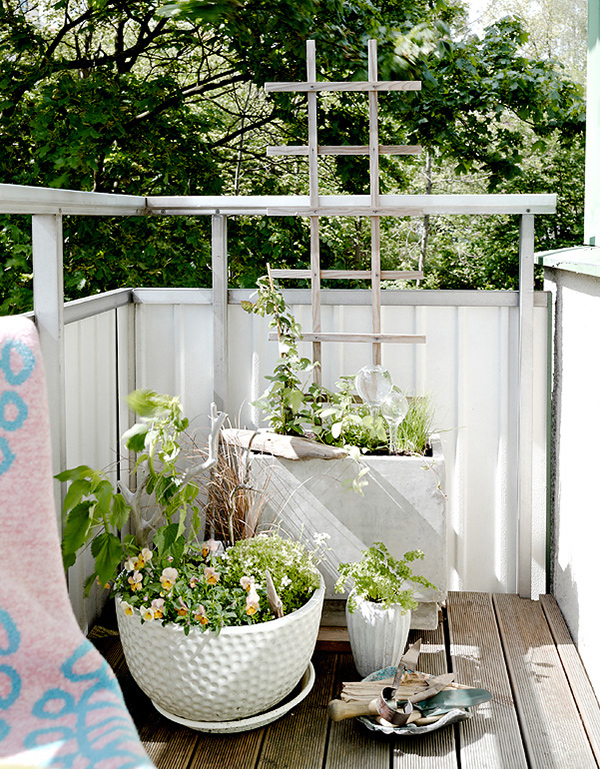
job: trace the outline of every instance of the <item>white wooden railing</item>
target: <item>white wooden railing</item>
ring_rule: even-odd
[[[265,321],[243,313],[239,302],[251,293],[227,289],[227,216],[235,214],[274,215],[306,212],[307,198],[142,198],[0,185],[0,212],[33,215],[34,309],[46,362],[56,469],[82,461],[105,467],[115,461],[118,434],[130,420],[122,396],[140,385],[181,394],[187,413],[204,419],[212,399],[245,424],[255,424],[258,414],[247,404],[263,390],[277,353],[275,344],[268,342]],[[521,218],[519,292],[443,291],[383,291],[383,330],[425,332],[428,344],[411,349],[383,348],[383,361],[401,387],[433,394],[447,459],[448,479],[450,585],[455,588],[512,591],[532,596],[546,589],[546,463],[548,340],[548,307],[546,295],[533,293],[533,221],[535,213],[551,213],[555,207],[554,195],[500,196],[381,196],[381,215],[465,214],[518,214]],[[213,224],[213,289],[126,289],[63,305],[62,216],[67,215],[211,215]],[[323,291],[323,328],[356,331],[368,329],[371,302],[369,291]],[[353,373],[368,360],[368,345],[333,345],[326,350],[325,385],[332,386],[336,376]],[[285,294],[305,328],[309,328],[310,292],[290,291]],[[320,204],[334,215],[340,200],[321,198]],[[360,196],[343,200],[358,210],[369,204]]]

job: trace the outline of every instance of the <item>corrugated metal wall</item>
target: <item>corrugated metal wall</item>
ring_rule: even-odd
[[[517,294],[507,292],[384,292],[383,331],[427,334],[426,346],[384,345],[383,361],[398,385],[409,393],[429,393],[436,405],[436,427],[440,430],[447,463],[449,585],[454,589],[515,592],[516,586],[518,361],[518,321]],[[83,462],[106,468],[115,461],[117,432],[124,429],[125,413],[116,418],[117,394],[137,386],[180,395],[186,413],[200,430],[206,429],[213,392],[213,349],[211,292],[182,292],[174,302],[175,291],[139,292],[137,304],[67,326],[67,395],[69,466]],[[263,392],[277,356],[277,343],[267,341],[268,322],[242,311],[239,301],[251,292],[231,291],[229,309],[229,354],[228,411],[234,425],[257,426],[260,415],[249,403]],[[534,495],[534,568],[543,584],[545,565],[547,386],[547,320],[546,295],[536,295],[534,381],[535,394],[534,437],[535,488]],[[323,305],[323,330],[363,331],[370,329],[370,306],[360,292],[333,292]],[[370,347],[364,344],[326,344],[323,357],[323,383],[331,388],[339,376],[353,374],[370,360]],[[290,292],[292,310],[305,329],[311,327],[307,292]],[[74,597],[80,580],[71,575]],[[341,305],[339,297],[345,294],[349,304]]]

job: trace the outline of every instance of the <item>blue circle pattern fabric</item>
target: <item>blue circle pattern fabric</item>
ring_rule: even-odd
[[[39,366],[39,341],[33,324],[24,318],[1,318],[0,329],[0,529],[3,533],[3,546],[11,548],[10,557],[0,560],[0,762],[47,769],[152,769],[153,764],[145,753],[113,672],[94,646],[82,635],[72,614],[61,564],[52,488],[50,439],[48,430],[43,367]],[[43,453],[48,460],[40,462]]]
[[[139,750],[131,750],[128,746],[139,744],[139,738],[126,708],[118,683],[106,661],[102,659],[89,641],[84,640],[59,669],[66,688],[51,687],[37,699],[31,710],[31,729],[23,741],[23,750],[34,750],[50,745],[57,746],[45,763],[37,765],[55,769],[71,769],[76,763],[79,767],[83,761],[87,769],[109,766],[121,769],[150,769],[154,766],[149,759],[141,757]],[[3,661],[0,665],[0,676],[8,679],[10,687],[2,686],[3,695],[0,699],[0,714],[9,717],[11,707],[18,701],[22,690],[21,677],[18,670],[10,664],[10,657],[20,649],[21,635],[14,620],[8,612],[0,607],[0,633],[6,641],[0,652]],[[96,669],[82,673],[77,672],[76,665],[90,652],[97,657],[99,663]],[[0,717],[0,747],[11,731],[10,721]],[[83,691],[77,699],[66,687],[68,683],[85,684]],[[101,711],[99,720],[89,717]]]

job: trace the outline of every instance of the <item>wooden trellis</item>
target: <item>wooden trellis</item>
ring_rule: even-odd
[[[381,249],[379,163],[379,155],[413,155],[422,152],[419,145],[380,145],[378,125],[378,96],[380,92],[421,90],[421,81],[378,81],[377,40],[370,40],[368,44],[368,81],[335,82],[317,81],[315,40],[308,40],[307,45],[307,82],[287,82],[265,83],[267,92],[306,92],[308,103],[308,146],[270,146],[266,153],[271,156],[291,155],[308,156],[310,201],[308,210],[289,210],[290,214],[310,216],[310,269],[276,269],[271,271],[272,276],[279,279],[302,278],[311,279],[312,331],[302,336],[313,344],[313,360],[321,364],[321,342],[368,342],[372,344],[374,364],[381,364],[381,345],[386,342],[420,344],[426,341],[425,335],[382,333],[381,322],[381,280],[415,279],[424,277],[421,271],[381,271]],[[369,144],[362,146],[319,146],[317,131],[317,97],[320,92],[368,92]],[[320,264],[320,217],[325,215],[346,216],[368,216],[371,224],[371,270],[322,270]],[[372,331],[363,333],[323,332],[321,325],[321,279],[369,279],[371,283],[372,309]],[[318,163],[318,155],[368,155],[370,163],[370,205],[366,208],[341,205],[337,208],[320,206]],[[405,211],[386,211],[386,215],[406,215]],[[320,378],[320,365],[314,370]]]

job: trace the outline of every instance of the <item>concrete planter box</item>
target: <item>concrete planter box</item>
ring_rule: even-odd
[[[413,569],[436,585],[437,591],[423,591],[418,597],[422,604],[413,614],[412,628],[429,629],[437,626],[437,602],[444,600],[447,593],[445,482],[445,465],[439,436],[432,436],[433,457],[366,456],[363,461],[370,468],[363,496],[347,488],[358,473],[356,464],[350,459],[308,459],[295,461],[257,455],[252,460],[257,473],[266,472],[270,475],[270,517],[292,533],[310,540],[315,532],[324,531],[330,535],[329,545],[331,553],[322,569],[326,584],[327,612],[335,611],[334,599],[339,605],[339,621],[333,619],[331,624],[343,624],[343,597],[333,590],[337,563],[358,559],[360,549],[382,540],[394,556],[401,557],[407,550],[420,549],[426,554],[424,560],[415,562]]]

